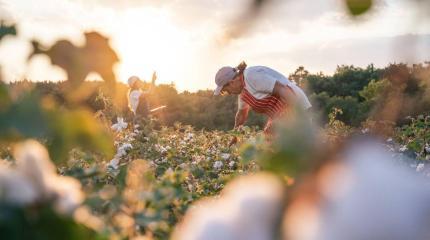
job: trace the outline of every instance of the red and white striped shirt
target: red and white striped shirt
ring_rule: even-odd
[[[284,103],[279,97],[273,96],[272,92],[276,82],[279,82],[290,89],[298,98],[304,109],[308,109],[312,106],[303,91],[297,86],[280,73],[267,67],[261,66],[253,66],[255,67],[250,67],[245,70],[243,80],[244,88],[242,92],[239,96],[239,108],[243,107],[244,103],[248,105],[256,112],[264,114],[271,118],[278,117],[284,113],[287,108],[287,103]]]

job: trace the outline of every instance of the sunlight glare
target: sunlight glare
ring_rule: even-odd
[[[153,8],[128,9],[121,17],[119,27],[113,42],[120,56],[121,61],[119,65],[119,77],[121,82],[126,82],[131,75],[135,75],[147,81],[150,80],[153,71],[157,71],[158,77],[157,83],[165,83],[176,82],[175,77],[182,75],[184,61],[188,59],[185,51],[187,48],[186,33],[180,29],[171,21],[167,12],[161,9]]]

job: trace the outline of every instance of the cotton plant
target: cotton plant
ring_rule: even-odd
[[[1,191],[0,200],[9,204],[23,207],[42,202],[52,202],[53,206],[59,213],[66,214],[71,214],[81,204],[84,199],[84,195],[81,189],[81,184],[75,179],[71,177],[60,176],[57,174],[55,165],[50,160],[47,150],[41,144],[34,140],[28,140],[17,145],[14,151],[13,155],[16,161],[16,167],[0,165],[0,187]]]

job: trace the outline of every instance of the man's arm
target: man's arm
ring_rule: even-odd
[[[234,128],[236,128],[242,125],[246,122],[248,115],[249,110],[249,106],[248,105],[243,108],[238,110],[236,113],[235,120],[235,124]]]
[[[235,124],[234,128],[236,128],[242,125],[246,122],[248,115],[248,111],[249,113],[250,106],[240,98],[240,95],[238,98],[238,109],[236,113],[235,120]]]

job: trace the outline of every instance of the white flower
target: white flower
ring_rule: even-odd
[[[401,152],[403,152],[407,150],[408,149],[406,145],[404,145],[400,147],[399,150]]]
[[[119,117],[117,119],[117,123],[114,124],[110,127],[114,130],[118,132],[121,132],[122,130],[126,129],[128,124],[125,122],[123,118]]]
[[[230,169],[231,168],[234,167],[235,163],[234,161],[230,161],[229,164]]]
[[[421,163],[417,165],[419,166],[416,167],[416,172],[421,172],[424,168],[425,165],[423,164],[425,163]]]
[[[230,158],[230,154],[226,153],[221,153],[220,156],[223,160],[226,160]]]
[[[369,132],[369,129],[367,128],[363,129],[360,131],[364,134]]]
[[[393,139],[392,138],[388,138],[386,141],[386,142],[390,142],[389,143],[393,141]]]
[[[217,170],[221,169],[223,165],[224,164],[220,161],[216,161],[213,165],[213,168]]]

